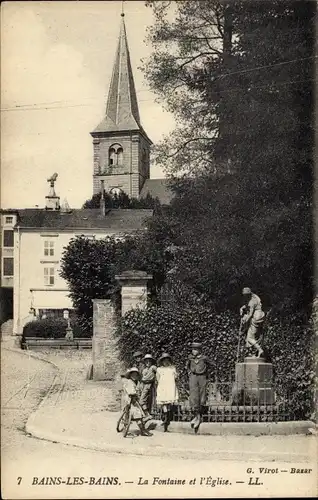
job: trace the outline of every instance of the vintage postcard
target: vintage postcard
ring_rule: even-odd
[[[314,288],[313,222],[315,125],[314,120],[316,2],[199,0],[185,1],[8,1],[1,4],[1,177],[0,244],[1,406],[1,493],[3,499],[201,498],[314,497],[317,493],[316,333],[318,322],[318,295]]]

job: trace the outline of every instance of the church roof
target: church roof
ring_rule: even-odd
[[[108,96],[105,117],[92,133],[92,135],[105,132],[111,132],[139,130],[147,137],[141,125],[137,99],[133,75],[127,38],[124,16],[122,14],[122,18],[119,37]]]
[[[149,194],[154,198],[158,198],[162,205],[169,205],[173,197],[173,193],[169,187],[169,183],[168,179],[162,178],[164,179],[146,179],[140,194],[140,198],[145,198]]]
[[[99,209],[75,209],[67,213],[56,210],[52,211],[43,209],[18,209],[18,221],[17,225],[22,229],[43,229],[60,231],[84,230],[86,231],[103,230],[110,233],[129,233],[146,228],[145,223],[148,218],[152,216],[153,211],[148,209],[117,209],[109,210],[104,217]]]

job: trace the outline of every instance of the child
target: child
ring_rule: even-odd
[[[142,361],[143,355],[141,351],[137,351],[135,352],[134,352],[132,357],[133,359],[133,366],[137,367],[140,373],[140,376],[142,373],[142,369],[143,371],[144,366]]]
[[[160,365],[157,370],[157,404],[162,405],[163,414],[163,418],[164,432],[167,432],[169,425],[171,421],[171,405],[178,401],[178,392],[176,384],[177,374],[175,366],[172,363],[171,356],[167,353],[163,353],[159,360]]]
[[[128,370],[123,378],[123,403],[128,407],[131,403],[130,410],[132,416],[132,420],[136,421],[137,424],[140,430],[140,434],[144,436],[151,436],[151,433],[145,429],[144,423],[144,419],[145,415],[138,401],[138,384],[140,377],[138,369],[134,367]]]
[[[141,388],[140,403],[148,421],[151,417],[150,412],[152,407],[154,396],[156,376],[156,371],[157,369],[155,365],[153,356],[150,354],[146,354],[144,358],[144,369],[142,370],[141,383]]]
[[[197,432],[201,422],[202,407],[206,404],[207,394],[207,376],[209,368],[209,361],[207,357],[202,354],[202,345],[196,341],[191,344],[192,351],[188,358],[187,367],[189,378],[190,400],[190,406],[194,414],[194,417],[191,422],[191,427]]]

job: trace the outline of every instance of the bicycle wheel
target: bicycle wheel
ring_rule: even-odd
[[[120,416],[117,422],[116,428],[117,432],[122,432],[124,428],[125,422],[125,420],[127,417],[129,410],[130,407],[127,407],[126,405],[122,411]]]
[[[123,437],[126,437],[128,434],[131,422],[132,417],[131,412],[132,411],[129,411],[126,419],[125,419],[123,431]]]
[[[124,427],[124,420],[125,414],[125,410],[123,410],[117,422],[116,428],[117,432],[122,432]]]

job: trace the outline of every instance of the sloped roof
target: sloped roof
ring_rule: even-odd
[[[18,211],[18,224],[20,228],[31,229],[70,230],[85,230],[89,229],[104,230],[113,233],[126,233],[137,231],[145,228],[146,219],[152,216],[153,211],[148,209],[114,209],[107,212],[105,216],[102,215],[99,209],[75,209],[68,213],[64,213],[59,211],[50,211],[43,209],[24,209]]]
[[[92,134],[107,132],[129,131],[140,130],[146,137],[151,142],[145,133],[141,125],[137,99],[132,69],[125,25],[124,16],[122,16],[120,31],[111,80],[106,108],[105,116],[102,121],[95,129]]]
[[[173,197],[173,193],[169,187],[169,183],[168,179],[146,179],[146,180],[143,186],[140,194],[140,198],[145,198],[149,194],[154,198],[158,198],[162,205],[169,205]]]

